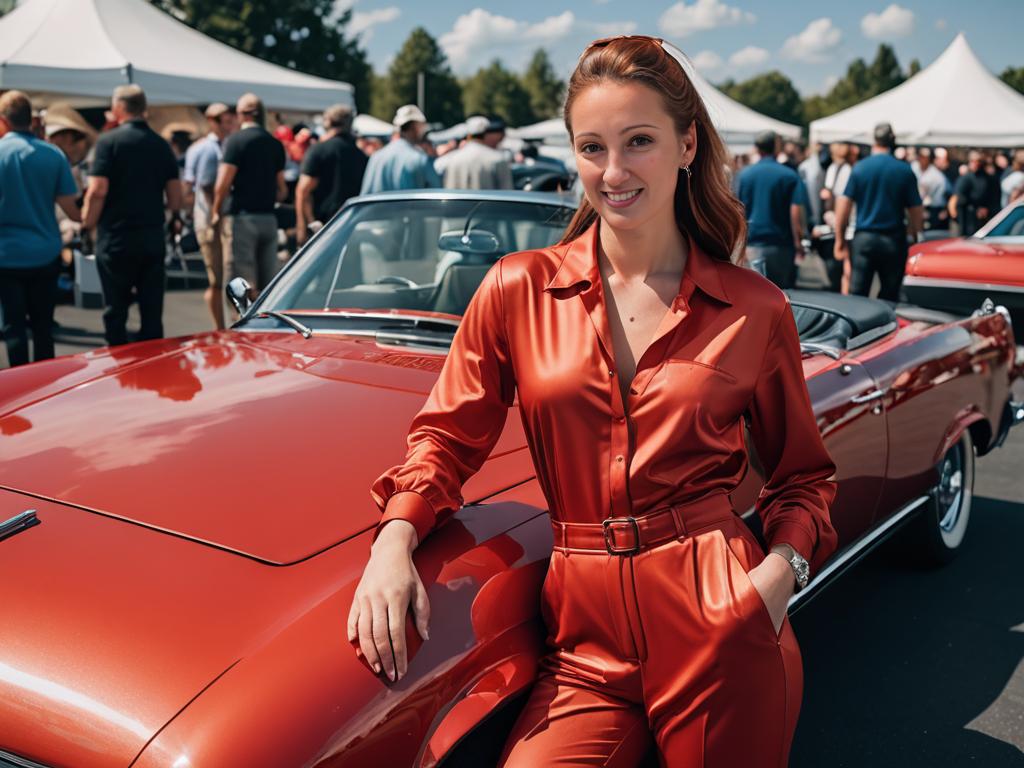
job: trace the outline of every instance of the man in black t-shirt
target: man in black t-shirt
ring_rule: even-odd
[[[106,307],[103,316],[107,345],[127,343],[126,320],[135,289],[142,321],[138,340],[163,338],[162,316],[165,274],[165,200],[177,224],[183,202],[177,163],[169,144],[149,127],[144,115],[147,105],[144,91],[137,84],[115,88],[111,110],[120,125],[98,137],[83,208],[83,227],[88,230],[97,229],[96,246],[97,265]]]
[[[304,158],[296,191],[296,241],[301,245],[309,238],[308,225],[314,220],[325,223],[342,207],[347,199],[359,194],[368,158],[356,145],[354,137],[350,134],[353,117],[352,109],[345,105],[335,105],[325,110],[323,117],[326,133],[322,140],[309,149]]]
[[[226,283],[238,275],[245,278],[252,288],[252,299],[267,285],[278,269],[278,242],[275,203],[283,201],[288,194],[284,176],[285,156],[284,146],[264,128],[265,114],[264,106],[258,97],[250,93],[239,98],[236,110],[240,122],[239,130],[225,140],[212,206],[214,227],[227,198],[227,214],[223,227]]]
[[[981,152],[972,149],[968,154],[968,171],[957,179],[953,194],[948,203],[950,215],[957,220],[961,236],[969,236],[975,233],[996,211],[993,205],[992,184],[983,166]]]

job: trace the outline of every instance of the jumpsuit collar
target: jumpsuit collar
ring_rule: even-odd
[[[565,251],[561,264],[543,290],[548,291],[584,284],[583,291],[587,291],[600,284],[597,250],[600,218],[596,218],[593,224],[577,238],[564,246]],[[695,286],[707,295],[726,304],[732,304],[724,288],[718,268],[712,257],[702,251],[688,232],[689,252],[677,297],[684,305]]]

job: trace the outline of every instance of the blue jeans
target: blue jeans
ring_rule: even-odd
[[[759,272],[781,288],[795,288],[797,273],[797,267],[795,261],[795,248],[791,245],[757,244],[748,244],[746,248],[748,260],[752,268]]]

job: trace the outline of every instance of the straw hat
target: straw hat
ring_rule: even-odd
[[[55,102],[45,109],[43,116],[46,137],[49,138],[62,130],[75,130],[85,135],[90,146],[94,143],[97,137],[97,132],[80,114],[66,102]]]

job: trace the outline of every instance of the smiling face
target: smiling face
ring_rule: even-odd
[[[667,112],[660,96],[651,88],[642,84],[604,81],[582,90],[573,102],[570,115],[575,156],[581,181],[587,198],[598,214],[610,226],[617,229],[632,229],[660,219],[674,220],[674,199],[680,168],[691,163],[696,152],[695,123],[691,123],[686,133],[680,134],[671,115]]]

